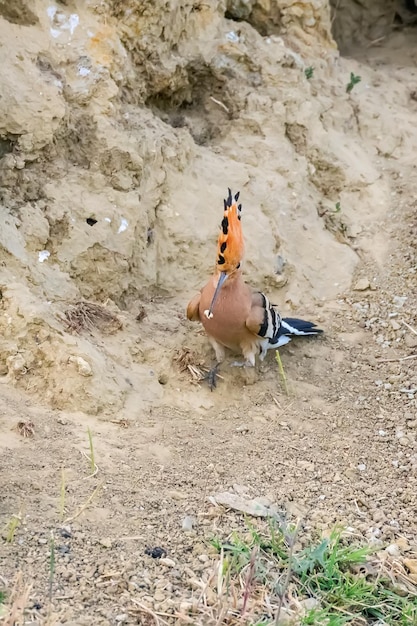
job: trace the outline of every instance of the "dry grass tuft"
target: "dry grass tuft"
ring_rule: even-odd
[[[86,301],[82,301],[70,306],[65,312],[65,319],[64,321],[71,332],[81,333],[84,330],[91,331],[97,329],[106,334],[113,334],[122,328],[122,323],[115,314],[105,308],[104,306]]]
[[[199,382],[204,380],[205,376],[204,372],[207,372],[207,368],[204,367],[204,361],[194,352],[189,348],[185,346],[178,351],[173,358],[174,364],[175,362],[181,372],[188,372],[191,376],[192,382]]]
[[[0,623],[4,626],[16,626],[19,624],[24,624],[25,620],[24,616],[26,607],[28,606],[31,589],[30,585],[25,584],[22,573],[20,571],[16,577],[13,587],[7,599],[7,603],[4,607],[4,612],[0,617]]]
[[[27,421],[19,421],[14,430],[16,430],[22,437],[26,438],[30,438],[34,436],[35,432],[35,426],[33,422],[29,420]]]

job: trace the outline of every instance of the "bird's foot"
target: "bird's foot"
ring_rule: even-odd
[[[216,365],[210,369],[206,375],[205,374],[204,380],[207,380],[209,387],[211,391],[216,388],[217,384],[217,380],[219,363],[216,363]]]

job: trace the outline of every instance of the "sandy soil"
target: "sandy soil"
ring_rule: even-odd
[[[257,238],[253,207],[258,193],[264,198],[264,188],[248,165],[245,175],[232,164],[219,182],[223,162],[203,155],[189,176],[190,190],[183,193],[188,203],[197,189],[193,177],[212,176],[216,181],[209,201],[217,201],[209,216],[201,218],[211,237],[202,249],[192,230],[186,259],[178,259],[180,270],[172,266],[188,244],[185,232],[167,252],[168,241],[159,242],[159,288],[133,291],[121,287],[126,278],[120,251],[113,250],[122,272],[108,278],[117,293],[112,303],[100,297],[100,278],[79,278],[88,267],[79,239],[79,257],[65,258],[65,245],[78,236],[68,231],[56,234],[61,244],[54,251],[84,297],[104,303],[123,325],[63,334],[55,317],[24,291],[17,264],[7,267],[4,314],[13,316],[14,332],[25,342],[23,351],[5,352],[6,367],[1,386],[0,432],[1,470],[0,525],[6,538],[8,521],[16,514],[20,521],[13,543],[0,542],[0,580],[9,590],[20,572],[29,589],[26,624],[148,624],[139,603],[165,614],[180,610],[198,594],[195,580],[205,580],[213,559],[207,539],[241,525],[241,517],[213,504],[209,496],[229,490],[268,497],[291,517],[301,516],[306,529],[314,533],[340,523],[369,538],[390,542],[405,536],[409,556],[417,555],[417,268],[416,95],[417,81],[415,32],[410,27],[338,61],[338,72],[363,76],[348,102],[332,106],[340,86],[331,74],[311,89],[327,89],[320,102],[320,120],[342,161],[358,174],[315,161],[314,184],[325,200],[321,217],[303,211],[303,197],[313,206],[316,200],[293,171],[288,173],[300,202],[298,214],[280,216],[273,227],[286,233],[278,252],[284,250],[290,273],[267,281],[267,269],[276,242]],[[323,338],[294,342],[280,351],[291,391],[285,395],[272,353],[253,373],[223,367],[215,393],[181,369],[176,358],[189,351],[190,362],[199,368],[210,364],[212,356],[202,330],[185,320],[185,305],[210,269],[219,217],[226,185],[242,185],[245,230],[248,240],[246,280],[273,292],[285,312],[315,320],[325,331]],[[296,115],[286,130],[302,161],[306,153],[303,125]],[[251,152],[236,122],[216,144],[220,152],[228,141]],[[169,211],[181,206],[179,188],[172,187],[159,216],[169,222]],[[55,536],[56,570],[49,601],[50,535]],[[97,471],[90,476],[88,428],[92,434]],[[38,345],[50,343],[27,362],[28,336]],[[68,371],[59,360],[64,344],[75,356]],[[159,561],[144,553],[155,546],[165,549],[168,557]],[[144,284],[155,278],[139,261],[129,271],[141,271]],[[302,240],[297,250],[289,250],[299,231],[310,232],[313,238]],[[71,299],[69,281],[62,294],[62,313]],[[62,192],[68,194],[76,173],[70,171]],[[186,516],[194,518],[192,531],[182,529]],[[329,207],[340,199],[341,212],[334,215]],[[345,144],[335,134],[344,124]],[[154,226],[145,222],[150,243]],[[176,271],[180,275],[178,288],[173,288]],[[321,240],[314,239],[317,219]],[[38,217],[31,225],[40,229]]]

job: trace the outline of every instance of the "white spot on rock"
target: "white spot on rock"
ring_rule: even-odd
[[[226,35],[226,37],[229,41],[234,42],[234,43],[239,42],[239,36],[233,31],[229,31]]]
[[[38,259],[41,263],[48,259],[50,255],[50,252],[46,250],[45,250],[38,252]]]
[[[72,36],[73,32],[74,33],[76,27],[78,26],[79,22],[79,16],[76,14],[71,14],[69,19],[68,22],[68,27]]]
[[[61,11],[58,10],[56,6],[51,5],[47,8],[46,12],[52,24],[50,31],[52,37],[56,38],[60,36],[63,31],[69,31],[71,36],[72,36],[79,23],[79,18],[78,14],[72,14],[68,17]]]
[[[121,221],[118,231],[118,235],[119,234],[127,230],[128,226],[128,221],[124,218],[122,218]]]
[[[51,20],[53,19],[56,13],[57,9],[55,6],[49,6],[46,11],[48,16],[50,19]]]

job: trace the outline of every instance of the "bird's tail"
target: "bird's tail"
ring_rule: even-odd
[[[297,336],[316,335],[320,334],[324,331],[318,328],[314,323],[307,321],[295,318],[282,318],[281,323],[281,330],[282,334],[289,336]]]

